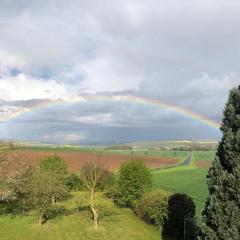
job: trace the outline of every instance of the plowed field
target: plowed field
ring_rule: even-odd
[[[88,152],[57,152],[57,155],[64,159],[68,165],[71,172],[78,172],[81,167],[86,163],[93,160],[102,161],[105,163],[109,170],[115,170],[119,168],[123,162],[130,159],[134,157],[133,155],[118,154],[102,153],[100,154]],[[159,168],[178,163],[179,159],[178,158],[160,157],[155,157],[143,156],[139,158],[144,160],[147,166],[151,168]],[[27,161],[34,165],[36,165],[40,159],[44,157],[53,155],[54,153],[50,151],[40,151],[26,150],[24,152],[26,160]]]

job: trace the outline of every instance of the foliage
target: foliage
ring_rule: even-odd
[[[14,182],[12,182],[11,186],[14,196],[14,200],[16,204],[16,206],[22,213],[27,211],[31,209],[32,207],[32,201],[30,197],[29,197],[32,193],[32,189],[30,186],[30,182],[32,179],[34,173],[34,169],[31,167],[29,167],[20,177],[16,178]]]
[[[199,239],[207,239],[220,240],[227,239],[236,240],[240,239],[240,190],[239,186],[240,174],[240,87],[230,90],[230,95],[225,107],[223,121],[221,128],[223,135],[222,139],[218,147],[216,157],[207,175],[208,182],[209,196],[206,202],[204,211],[203,212],[203,216],[206,221],[202,227]]]
[[[14,193],[14,189],[19,185],[23,184],[25,175],[26,175],[29,169],[29,165],[26,163],[24,154],[19,153],[15,148],[14,144],[8,143],[0,142],[0,195],[4,198],[8,197]]]
[[[133,159],[126,162],[122,165],[120,169],[119,182],[119,189],[117,199],[117,203],[120,205],[129,207],[133,207],[135,201],[141,198],[144,193],[150,190],[151,190],[152,184],[152,178],[150,170],[146,167],[144,161],[137,159]]]
[[[49,182],[52,194],[52,203],[54,204],[56,200],[62,199],[66,195],[67,191],[66,180],[67,182],[68,171],[68,167],[66,163],[60,157],[55,154],[55,155],[47,157],[44,158],[40,161],[39,166],[40,171],[50,178],[52,180]]]
[[[52,178],[52,176],[47,171],[45,172],[41,171],[37,168],[31,175],[26,183],[25,187],[28,191],[27,198],[28,202],[32,204],[31,205],[33,209],[37,209],[39,212],[39,224],[41,225],[48,219],[49,213],[50,212],[51,212],[53,207],[52,202],[52,196],[56,196],[61,195],[64,190],[65,190],[62,185],[59,185],[59,182]]]
[[[38,209],[39,213],[39,224],[42,225],[47,219],[47,214],[50,208],[51,208],[52,200],[52,189],[53,183],[51,183],[51,179],[47,173],[38,171],[35,171],[29,180],[27,187],[30,191],[28,195],[28,197],[33,207],[34,208]]]
[[[143,197],[135,203],[134,208],[135,213],[142,219],[147,222],[154,225],[159,226],[163,225],[163,224],[167,217],[168,204],[168,200],[171,194],[165,191],[159,191],[157,192],[151,192],[143,195]]]
[[[184,219],[187,218],[194,218],[195,216],[195,205],[193,201],[190,197],[185,194],[179,193],[177,193],[170,196],[168,203],[168,216],[166,221],[164,225],[164,234],[168,235],[169,236],[174,237],[177,239],[183,239],[184,235]]]
[[[41,160],[39,164],[40,170],[43,171],[48,171],[52,174],[54,174],[57,176],[55,177],[63,178],[67,175],[68,171],[68,167],[64,160],[62,160],[59,156],[55,154],[56,155],[46,157]]]
[[[68,175],[66,179],[66,184],[67,188],[71,191],[77,191],[82,189],[83,188],[81,179],[80,178],[77,174],[72,173],[68,174]]]

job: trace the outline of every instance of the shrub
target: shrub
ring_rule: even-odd
[[[105,197],[114,199],[116,195],[117,189],[118,191],[117,187],[117,183],[115,175],[112,173],[110,173],[103,183],[103,186],[105,186],[104,191],[104,193]]]
[[[141,199],[135,203],[134,210],[135,212],[140,218],[148,223],[158,226],[163,225],[167,217],[168,205],[168,200],[170,196],[170,193],[164,191],[160,191],[158,192],[153,192],[146,194],[143,195],[142,199]]]
[[[194,218],[195,214],[195,205],[191,197],[190,197],[185,194],[179,193],[177,193],[171,196],[170,197],[168,203],[168,216],[166,221],[164,227],[163,231],[166,235],[174,237],[177,239],[183,239],[184,233],[184,219],[187,218]]]
[[[143,194],[151,189],[152,185],[152,178],[150,170],[147,168],[142,160],[134,159],[133,159],[126,162],[122,165],[120,169],[119,182],[119,189],[118,193],[117,200],[116,200],[119,205],[128,207],[132,207],[135,201],[141,198]]]
[[[80,190],[83,188],[81,179],[80,178],[80,177],[73,173],[72,173],[68,175],[66,179],[66,184],[67,188],[71,191],[75,191]]]

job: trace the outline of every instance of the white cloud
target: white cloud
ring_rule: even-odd
[[[54,99],[63,97],[67,97],[69,95],[64,86],[54,80],[50,80],[46,81],[20,73],[16,76],[11,76],[7,75],[0,79],[0,99],[5,100],[18,100],[39,99]]]

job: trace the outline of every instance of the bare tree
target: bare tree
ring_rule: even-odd
[[[94,223],[94,228],[97,229],[98,227],[98,223],[100,218],[100,214],[103,210],[104,212],[104,207],[100,202],[98,198],[99,198],[99,193],[103,192],[106,189],[107,185],[107,179],[111,174],[106,168],[106,166],[104,162],[99,159],[95,160],[92,159],[89,163],[86,164],[81,168],[80,175],[83,185],[87,193],[87,199],[92,215]]]

